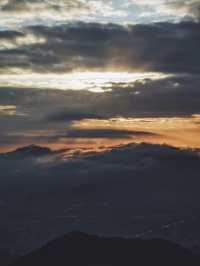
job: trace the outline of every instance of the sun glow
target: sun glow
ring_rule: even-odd
[[[111,89],[113,84],[123,83],[125,86],[129,84],[139,80],[152,79],[152,80],[165,78],[168,75],[161,73],[156,73],[152,72],[144,73],[115,72],[114,72],[72,72],[74,73],[62,74],[38,74],[34,73],[30,74],[20,74],[0,75],[0,80],[1,86],[8,87],[12,86],[26,88],[50,89],[73,90],[87,90],[95,92],[102,92]]]

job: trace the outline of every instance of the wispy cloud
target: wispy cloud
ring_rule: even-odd
[[[175,21],[183,19],[192,19],[199,20],[200,16],[200,4],[199,0],[150,0],[152,1],[144,0],[132,0],[132,3],[137,6],[137,5],[141,7],[142,11],[140,15],[147,19],[153,19],[153,17],[157,20],[163,20],[162,16],[164,16],[165,21],[166,20],[173,20]]]
[[[1,1],[0,6],[0,11],[1,17],[0,21],[4,24],[10,25],[14,27],[14,25],[19,25],[17,26],[28,24],[48,24],[65,21],[73,20],[96,21],[100,21],[105,19],[103,18],[110,18],[110,20],[115,17],[122,18],[126,16],[125,10],[121,10],[115,7],[114,1],[108,0],[88,0],[90,1],[82,0],[45,0],[41,1],[35,0],[9,0],[5,1]]]

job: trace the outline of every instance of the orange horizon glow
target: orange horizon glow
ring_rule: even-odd
[[[125,145],[131,143],[141,143],[160,144],[164,144],[179,148],[188,148],[195,149],[200,148],[200,115],[195,115],[191,117],[175,117],[153,118],[119,118],[104,120],[88,119],[72,123],[72,129],[98,129],[119,130],[140,131],[150,133],[153,135],[135,135],[128,137],[109,138],[109,137],[88,138],[80,138],[67,137],[55,142],[48,142],[42,141],[34,142],[34,133],[36,137],[40,132],[32,133],[33,139],[32,143],[25,142],[23,143],[5,146],[0,147],[0,153],[11,151],[23,146],[33,144],[45,147],[49,147],[53,150],[68,149],[70,154],[78,151],[82,152],[97,151],[95,152],[106,150],[121,145]]]

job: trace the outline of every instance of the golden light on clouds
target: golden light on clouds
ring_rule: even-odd
[[[93,151],[97,152],[110,149],[115,147],[132,143],[168,144],[166,145],[182,148],[200,148],[200,115],[194,115],[190,117],[164,117],[160,118],[156,117],[130,118],[120,118],[103,120],[91,119],[86,119],[81,121],[73,122],[70,129],[66,129],[65,133],[57,139],[53,138],[57,133],[56,129],[54,130],[43,130],[45,131],[38,130],[26,131],[20,136],[24,143],[9,145],[4,145],[0,148],[0,152],[4,152],[13,150],[18,147],[33,144],[39,145],[44,147],[48,147],[55,150],[66,149],[66,158],[68,158],[75,153],[84,153]],[[80,132],[80,135],[71,135],[70,130]],[[9,107],[4,107],[3,112],[9,112]],[[97,135],[91,135],[91,132],[97,132]],[[107,132],[114,133],[109,135]],[[84,135],[82,137],[81,135],[83,131]],[[124,135],[120,133],[125,131]],[[126,137],[126,132],[128,133]]]
[[[105,129],[126,130],[141,131],[149,133],[152,133],[152,135],[137,135],[125,140],[127,143],[134,142],[140,143],[143,142],[163,144],[171,145],[177,147],[181,147],[200,148],[200,115],[194,115],[190,117],[165,117],[161,118],[157,117],[147,118],[119,118],[107,120],[85,120],[78,122],[74,122],[73,126],[76,128],[87,129],[89,128],[94,129]],[[124,144],[119,141],[119,144]]]

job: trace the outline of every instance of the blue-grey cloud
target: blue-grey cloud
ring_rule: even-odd
[[[95,113],[89,113],[85,112],[82,110],[77,110],[73,111],[73,110],[69,108],[69,110],[66,109],[55,111],[47,116],[45,120],[47,122],[62,122],[73,121],[77,121],[85,119],[102,119],[107,117],[105,116],[101,116],[97,114],[98,112],[98,111]]]
[[[46,41],[41,43],[27,44],[14,49],[0,50],[0,67],[2,72],[14,69],[29,70],[39,72],[63,72],[75,70],[108,70],[113,71],[117,70],[126,71],[152,71],[176,73],[199,73],[199,68],[200,56],[198,48],[200,44],[199,23],[189,22],[182,22],[177,24],[167,23],[159,23],[148,25],[123,26],[110,24],[106,25],[87,23],[68,24],[51,27],[37,26],[29,27],[28,32],[36,38],[44,39]]]
[[[72,138],[128,138],[136,136],[154,136],[155,134],[149,132],[137,131],[113,129],[72,129],[67,133],[67,137]]]

